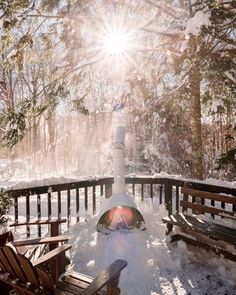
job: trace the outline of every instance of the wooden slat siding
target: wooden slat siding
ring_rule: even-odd
[[[225,209],[225,202],[221,202],[221,208],[224,209]],[[222,219],[225,217],[221,216],[221,220]]]
[[[188,202],[189,196],[188,194],[184,193],[183,195],[183,202]],[[187,207],[183,207],[185,206],[181,204],[183,203],[181,203],[182,201],[180,201],[180,205],[182,206],[182,213],[186,212],[187,211]],[[183,193],[182,189],[181,192],[182,193]]]
[[[65,274],[62,278],[63,283],[65,283],[65,284],[60,286],[61,288],[59,289],[66,289],[68,285],[68,283],[70,287],[79,288],[85,289],[93,280],[93,278],[83,274],[72,271],[68,272],[70,273]],[[102,295],[107,295],[107,292],[106,287],[104,287],[97,293],[95,294]],[[79,294],[78,291],[75,291],[74,294]]]
[[[215,215],[219,215],[219,213],[223,213],[227,214],[231,216],[234,216],[235,213],[233,212],[227,211],[223,209],[219,209],[217,208],[204,206],[199,204],[195,204],[188,202],[184,201],[180,201],[180,205],[186,208],[188,208],[199,211],[202,214],[207,213]]]
[[[51,219],[52,217],[52,196],[51,192],[48,192],[48,219]]]
[[[79,213],[80,207],[79,189],[80,188],[76,188],[76,219],[78,223],[80,219]]]
[[[221,208],[224,209],[225,209],[225,202],[221,202]]]
[[[14,278],[16,274],[15,273],[14,268],[13,270],[12,266],[6,256],[3,250],[3,247],[1,247],[0,250],[0,257],[1,263],[4,267],[4,271],[9,272],[7,273],[11,274]]]
[[[162,203],[162,198],[163,186],[161,185],[159,186],[160,198],[160,206]]]
[[[132,193],[135,198],[135,184],[132,184]]]
[[[143,202],[144,198],[144,185],[142,182],[141,187],[141,199]]]
[[[57,193],[58,205],[58,219],[61,219],[61,192],[59,189]]]
[[[0,274],[2,269],[2,271],[5,271],[5,268],[3,262],[1,260],[1,256],[0,258]]]
[[[25,274],[22,269],[18,261],[15,253],[11,247],[3,247],[3,251],[8,260],[12,266],[17,277],[18,278],[23,282],[26,283],[27,281]]]
[[[96,188],[97,187],[93,186],[93,214],[97,213],[96,212]]]
[[[103,196],[104,192],[104,185],[100,185],[100,197]]]
[[[82,290],[83,290],[93,281],[90,278],[81,274],[80,275],[75,277],[75,278],[70,274],[67,275],[63,277],[63,281],[59,281],[57,284],[57,288],[66,292],[70,292],[72,294],[81,294]],[[106,287],[104,287],[98,292],[96,292],[96,295],[106,295],[108,294],[106,289]],[[65,295],[65,293],[59,293],[59,295],[61,294]],[[113,294],[114,293],[109,293],[109,294]]]
[[[236,212],[236,207],[235,203],[232,207],[232,211],[235,212]]]
[[[205,205],[205,199],[203,198],[201,198],[201,205]]]
[[[150,184],[150,196],[153,202],[153,184]]]
[[[26,276],[27,281],[33,286],[31,287],[39,287],[39,281],[38,276],[35,269],[29,259],[27,259],[24,255],[18,254],[17,257],[23,269]]]
[[[29,195],[26,195],[26,220],[27,222],[30,221],[30,202]],[[26,226],[26,236],[29,237],[30,237],[30,227],[28,226]]]
[[[215,200],[211,200],[211,206],[215,207]],[[215,215],[213,214],[211,214],[211,218],[214,219],[215,219]]]
[[[63,290],[73,292],[73,294],[80,294],[82,290],[86,288],[92,281],[91,279],[85,276],[79,274],[74,276],[69,273],[68,275],[63,276],[62,281],[57,283],[57,287]],[[100,292],[99,293],[100,295]]]
[[[76,280],[78,280],[82,282],[90,283],[92,282],[94,278],[84,274],[76,272],[72,270],[70,272],[65,274],[62,278],[63,281],[67,282],[71,280],[71,279]]]
[[[189,196],[192,200],[193,205],[195,202],[196,204],[196,197],[194,196]],[[192,214],[197,214],[196,210],[192,209]]]
[[[68,227],[69,229],[71,218],[71,194],[69,188],[67,191],[67,221]]]
[[[15,218],[14,216],[15,220],[16,224],[18,221],[18,197],[14,197],[14,212]]]
[[[81,294],[81,292],[83,289],[74,285],[71,285],[70,282],[64,282],[59,280],[56,285],[57,289],[56,294],[59,295],[64,295],[77,294]],[[80,282],[78,282],[79,286],[81,286]],[[84,287],[88,286],[84,284]]]
[[[179,213],[179,186],[176,186],[176,212]]]
[[[37,217],[39,221],[41,218],[41,196],[39,193],[37,196]],[[42,226],[38,225],[38,237],[41,237],[41,227]]]
[[[88,188],[87,185],[84,189],[84,206],[86,212],[88,209]]]
[[[168,214],[171,215],[172,213],[172,187],[171,183],[167,181],[167,183],[166,183],[164,188],[165,190],[165,204],[167,211],[168,209]]]

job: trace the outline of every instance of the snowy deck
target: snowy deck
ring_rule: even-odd
[[[120,280],[121,294],[171,295],[182,294],[196,295],[203,294],[222,294],[235,295],[235,284],[236,278],[235,263],[201,250],[189,250],[183,241],[171,246],[165,235],[166,228],[161,219],[171,211],[179,211],[179,203],[182,197],[179,192],[179,188],[183,182],[182,180],[150,177],[133,177],[126,179],[130,192],[134,193],[137,206],[142,213],[146,224],[146,231],[116,232],[106,235],[96,232],[96,225],[99,215],[100,198],[103,193],[108,193],[111,188],[112,178],[77,181],[72,183],[49,183],[43,186],[32,186],[26,190],[18,186],[17,211],[13,212],[13,221],[16,212],[19,220],[37,216],[37,212],[40,208],[40,216],[57,216],[58,212],[64,217],[69,218],[69,232],[72,248],[71,253],[72,269],[93,276],[116,259],[126,259],[129,265],[123,272]],[[236,195],[236,189],[228,186],[224,188],[211,185],[212,192],[220,189],[225,193]],[[208,184],[194,183],[196,188]],[[164,206],[165,202],[169,204],[167,212]],[[37,234],[37,228],[30,233]],[[80,222],[75,224],[79,217]],[[60,205],[57,204],[60,199]]]
[[[96,232],[97,215],[93,217],[86,222],[78,224],[71,228],[70,232],[72,248],[71,256],[73,263],[73,269],[93,276],[107,264],[115,259],[122,258],[128,261],[128,265],[121,275],[120,286],[123,295],[127,294],[132,295],[142,294],[153,295],[182,295],[186,294],[197,295],[204,294],[211,295],[222,294],[235,295],[235,284],[236,278],[235,267],[235,263],[204,251],[195,249],[189,250],[184,242],[180,242],[176,245],[170,245],[165,236],[166,227],[161,220],[167,213],[163,205],[158,208],[151,203],[141,204],[141,201],[138,205],[141,210],[145,220],[147,229],[142,232],[115,232],[110,235],[103,235]]]

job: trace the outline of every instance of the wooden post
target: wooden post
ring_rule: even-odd
[[[112,183],[110,182],[106,184],[105,185],[105,198],[107,198],[111,197],[112,193]]]
[[[170,180],[166,180],[164,189],[165,189],[165,204],[166,208],[168,211],[168,215],[171,215],[172,213],[172,186],[170,182],[168,181]]]

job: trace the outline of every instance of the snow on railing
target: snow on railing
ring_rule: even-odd
[[[83,180],[42,186],[19,189],[12,189],[11,192],[14,198],[14,207],[12,210],[12,221],[15,223],[20,223],[32,220],[44,218],[67,218],[67,224],[62,226],[62,231],[67,231],[71,225],[81,221],[85,221],[93,215],[99,212],[101,202],[103,197],[107,198],[112,195],[113,181],[113,177],[106,177],[87,180]],[[144,202],[151,202],[157,207],[161,204],[165,204],[169,214],[180,212],[179,204],[182,197],[180,190],[186,183],[190,184],[193,189],[203,190],[215,193],[231,194],[236,197],[236,188],[232,187],[212,185],[206,183],[194,181],[189,181],[167,177],[137,176],[125,177],[127,189],[135,198],[138,198]],[[41,225],[26,228],[25,232],[27,236],[39,236],[47,231],[47,227],[41,230]],[[235,205],[231,211],[236,211]]]

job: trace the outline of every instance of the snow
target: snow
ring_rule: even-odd
[[[235,84],[236,84],[236,80],[233,76],[229,71],[225,71],[224,73],[227,78],[232,82]]]
[[[71,228],[70,235],[71,237],[70,242],[72,245],[71,258],[73,263],[71,269],[84,273],[91,276],[96,276],[103,269],[116,259],[126,259],[129,265],[122,271],[120,282],[121,294],[127,294],[131,295],[142,294],[149,295],[166,294],[189,294],[193,295],[206,294],[226,294],[231,295],[235,294],[235,281],[236,277],[235,268],[235,263],[226,260],[218,256],[201,251],[195,249],[191,251],[187,249],[184,242],[180,242],[176,245],[170,245],[165,235],[165,227],[160,218],[168,214],[162,206],[158,208],[153,204],[142,203],[140,202],[138,206],[144,217],[147,229],[144,231],[120,232],[116,232],[106,235],[96,232],[96,224],[99,216],[94,216],[86,222],[78,224]]]
[[[219,100],[214,100],[212,103],[211,110],[213,113],[217,113],[220,107],[224,107],[224,101],[221,99],[217,99]]]
[[[66,177],[61,175],[57,177],[47,177],[47,176],[39,178],[34,178],[30,179],[26,177],[19,177],[19,176],[8,178],[2,178],[0,181],[0,187],[4,189],[19,189],[30,188],[34,187],[47,186],[59,184],[74,182],[85,180],[97,180],[101,178],[107,177],[111,177],[111,175],[97,175],[92,177],[90,176],[85,177],[85,176],[78,177],[73,175]],[[181,175],[177,175],[171,174],[161,171],[162,172],[151,175],[141,175],[133,173],[125,176],[130,177],[151,178],[149,177],[158,178],[166,178],[173,179],[177,180],[190,181],[218,186],[222,186],[230,188],[236,188],[236,181],[229,182],[217,179],[211,178],[206,179],[202,181],[193,179],[186,179]]]
[[[11,50],[8,54],[6,58],[6,59],[10,59],[11,58],[17,54],[17,48],[16,50],[15,48]]]
[[[188,47],[188,41],[186,40],[184,40],[181,46],[180,52],[183,53]]]
[[[202,10],[198,10],[193,17],[188,20],[185,31],[185,38],[188,39],[189,39],[189,35],[191,34],[196,36],[200,34],[201,30],[202,25],[203,26],[207,27],[211,25],[210,19],[209,19],[211,15],[209,11],[206,12]]]
[[[79,180],[78,178],[70,178],[62,176],[58,177],[54,177],[36,178],[31,179],[23,178],[19,178],[19,177],[3,180],[0,181],[0,184],[1,188],[8,189],[18,189],[31,188],[43,186],[48,186],[56,184],[60,184],[72,182],[75,182]]]

